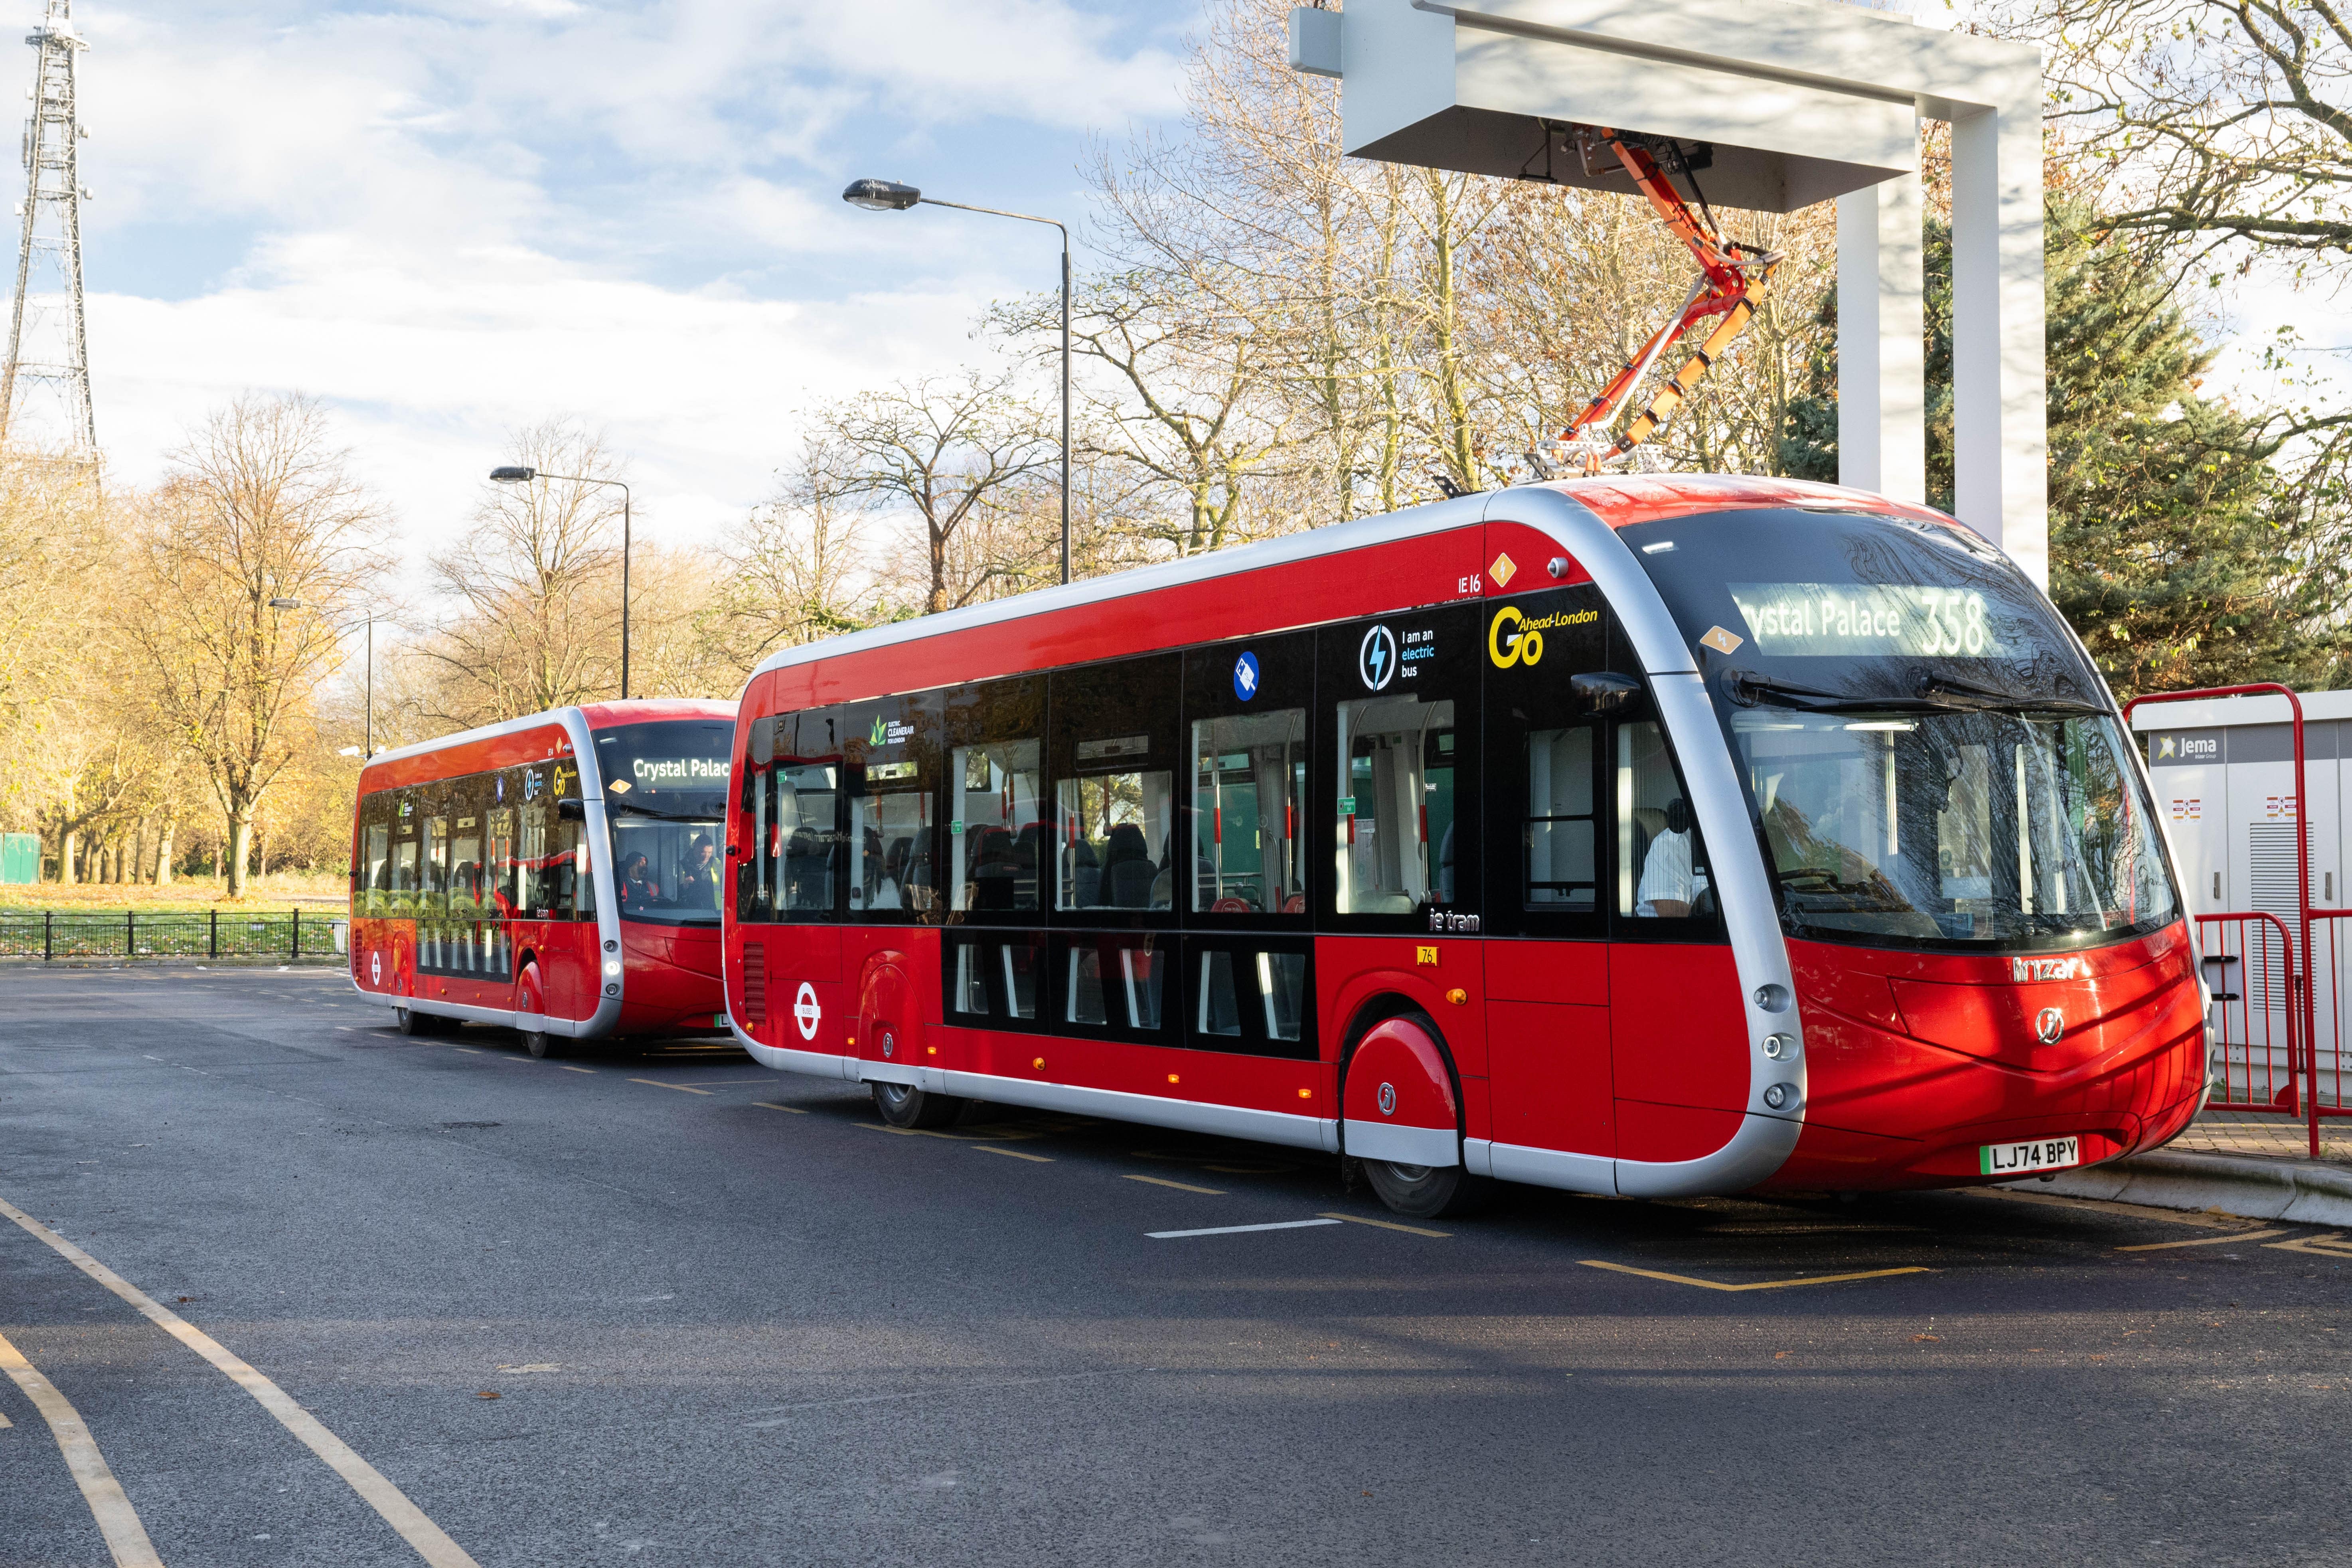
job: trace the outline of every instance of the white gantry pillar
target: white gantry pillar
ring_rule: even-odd
[[[2036,582],[2048,584],[2044,258],[2039,72],[2026,90],[2012,90],[2000,105],[1952,121],[1953,375],[1955,426],[1955,516],[1999,542]]]
[[[1926,500],[1923,267],[1924,227],[1920,182],[1916,174],[1905,174],[1837,197],[1839,483],[1920,504]]]

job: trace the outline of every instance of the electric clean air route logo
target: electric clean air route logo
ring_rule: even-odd
[[[1360,647],[1359,674],[1367,689],[1375,691],[1382,690],[1393,679],[1399,665],[1397,639],[1389,627],[1382,625],[1372,627],[1366,635]]]

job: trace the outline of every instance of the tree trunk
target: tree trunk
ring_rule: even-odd
[[[153,881],[157,887],[170,886],[173,880],[176,820],[167,815],[161,826],[155,858]]]
[[[67,829],[61,837],[59,858],[59,884],[65,886],[75,885],[77,880],[77,862],[79,837],[78,830]]]
[[[126,868],[124,879],[127,883],[137,884],[144,881],[148,844],[149,818],[143,815],[137,819],[131,840],[131,855]]]
[[[226,896],[233,900],[244,897],[247,881],[247,866],[252,844],[253,822],[250,815],[231,817],[228,824],[228,840],[226,850]]]

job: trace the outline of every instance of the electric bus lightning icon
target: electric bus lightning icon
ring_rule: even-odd
[[[1375,691],[1382,689],[1393,679],[1398,664],[1396,637],[1386,626],[1375,626],[1367,633],[1360,648],[1359,673],[1367,689]]]

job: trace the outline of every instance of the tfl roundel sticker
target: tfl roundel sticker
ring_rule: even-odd
[[[793,1011],[797,1028],[804,1040],[814,1042],[822,1018],[822,1010],[813,986],[804,981],[799,986]]]
[[[1359,674],[1366,689],[1375,691],[1381,690],[1394,679],[1399,663],[1397,640],[1392,631],[1383,624],[1367,632],[1360,647]]]

